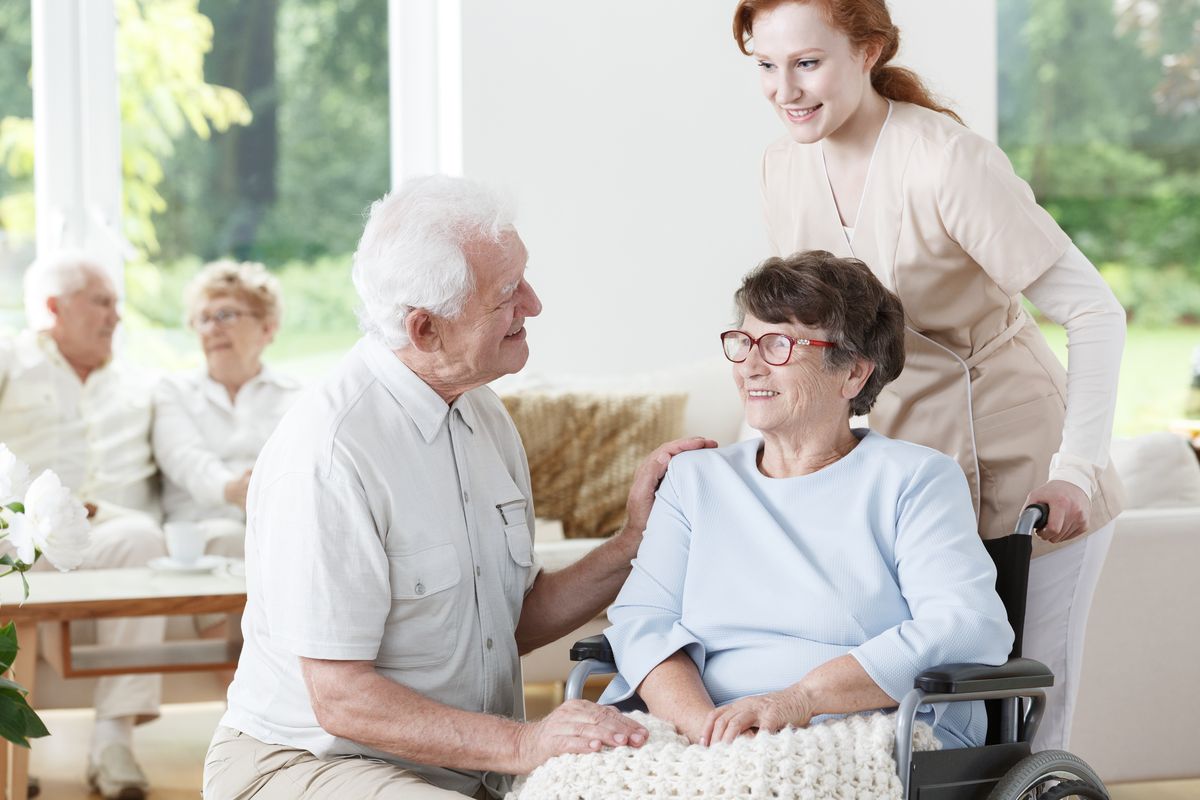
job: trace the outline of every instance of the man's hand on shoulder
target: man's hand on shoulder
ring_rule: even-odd
[[[611,707],[598,705],[584,700],[571,700],[562,704],[542,720],[524,725],[518,737],[515,770],[521,774],[527,774],[552,757],[566,753],[586,753],[598,751],[603,747],[633,746],[640,747],[647,741],[648,733],[645,728]]]
[[[691,437],[667,442],[659,447],[643,460],[636,470],[627,501],[627,520],[624,533],[635,534],[639,539],[646,526],[657,488],[664,477],[671,459],[682,452],[693,450],[717,447],[716,441],[702,437]]]

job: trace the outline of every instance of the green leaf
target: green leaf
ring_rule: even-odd
[[[5,689],[19,692],[23,695],[27,695],[28,691],[24,687],[12,680],[7,678],[0,678],[0,690],[5,690]]]
[[[15,501],[7,505],[8,507],[15,512],[20,513],[25,513],[25,508],[22,502]]]
[[[41,738],[49,735],[49,732],[43,722],[26,700],[22,708],[24,720],[24,735],[29,738]]]
[[[29,748],[30,744],[25,734],[27,721],[24,710],[28,705],[23,696],[8,689],[2,689],[0,693],[0,737],[23,747]]]
[[[19,649],[17,641],[16,628],[14,623],[11,621],[4,626],[0,628],[0,672],[7,672],[14,660]]]

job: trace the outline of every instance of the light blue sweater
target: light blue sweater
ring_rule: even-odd
[[[1014,638],[995,588],[995,568],[978,537],[968,486],[955,461],[931,449],[860,430],[860,444],[840,461],[806,476],[778,479],[763,476],[756,465],[761,439],[719,449],[688,452],[674,457],[659,490],[633,570],[610,611],[608,635],[620,671],[600,700],[611,704],[629,698],[651,669],[682,648],[696,664],[715,704],[786,688],[816,667],[849,652],[887,694],[899,702],[922,670],[948,662],[1004,663]],[[947,747],[982,744],[987,724],[982,702],[941,705],[924,714]]]

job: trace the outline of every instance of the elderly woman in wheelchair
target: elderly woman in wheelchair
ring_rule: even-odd
[[[763,439],[675,457],[663,482],[633,572],[610,611],[609,638],[619,671],[601,702],[624,703],[636,694],[652,714],[671,722],[694,743],[728,742],[748,731],[800,727],[826,715],[895,707],[922,670],[946,662],[1004,663],[1014,638],[995,587],[995,568],[977,535],[968,486],[956,462],[939,452],[850,426],[850,417],[867,413],[882,388],[899,374],[904,362],[902,307],[862,262],[817,251],[768,260],[746,277],[736,296],[739,327],[720,336],[751,425]],[[935,708],[924,715],[946,748],[982,744],[987,725],[982,702]]]
[[[571,657],[584,661],[569,681],[568,696],[577,695],[588,672],[607,660],[617,673],[600,701],[645,710],[671,723],[694,744],[728,743],[749,732],[808,726],[824,717],[899,707],[895,752],[905,797],[972,798],[1107,797],[1098,776],[1072,755],[1055,751],[1031,756],[1029,746],[1052,675],[1040,663],[1007,657],[1019,654],[1030,536],[1044,507],[1022,513],[1017,535],[985,544],[979,540],[969,490],[957,462],[936,451],[849,426],[851,416],[866,414],[883,387],[898,376],[904,364],[904,320],[900,301],[859,261],[816,251],[769,259],[746,277],[735,296],[739,327],[720,336],[750,423],[763,437],[720,449],[686,453],[674,457],[660,488],[632,573],[609,612],[607,641],[580,642]],[[943,746],[941,751],[912,753],[914,721],[926,720]],[[989,721],[983,701],[1004,697],[1004,710]],[[1017,695],[1034,699],[1029,715],[1019,714]]]

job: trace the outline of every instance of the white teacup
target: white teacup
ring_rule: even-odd
[[[171,559],[177,563],[186,565],[194,563],[204,554],[205,546],[205,538],[201,525],[191,522],[173,522],[164,524],[164,530],[167,550]]]

